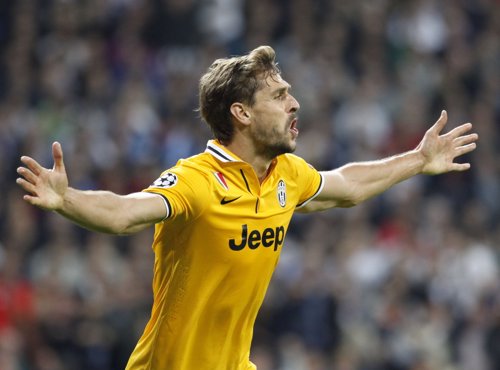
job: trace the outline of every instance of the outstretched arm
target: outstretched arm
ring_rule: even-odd
[[[415,175],[420,174],[436,175],[452,171],[463,171],[470,168],[470,163],[454,163],[455,158],[470,152],[475,149],[478,135],[474,133],[468,134],[472,127],[470,123],[462,124],[445,134],[441,133],[447,121],[447,111],[442,111],[441,115],[437,121],[425,134],[421,142],[414,150],[377,161],[361,162],[348,164],[337,169],[323,173],[325,180],[325,185],[323,190],[316,199],[304,207],[300,212],[311,212],[336,207],[348,207],[356,205],[386,190],[394,185]]]
[[[120,195],[107,191],[82,191],[68,187],[68,180],[63,160],[63,152],[60,144],[56,142],[52,145],[54,164],[52,170],[43,167],[31,157],[24,156],[20,159],[26,167],[19,167],[17,171],[21,177],[16,181],[28,194],[24,195],[23,199],[31,204],[47,210],[55,211],[83,227],[96,231],[117,234],[126,234],[138,231],[163,219],[166,214],[165,204],[160,196],[147,193],[134,193],[127,195]]]

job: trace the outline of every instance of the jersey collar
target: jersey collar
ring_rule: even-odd
[[[250,166],[249,164],[241,159],[221,144],[216,140],[209,140],[206,148],[205,152],[211,155],[220,161],[226,163],[240,163],[245,165]],[[268,177],[275,167],[278,161],[277,158],[274,158],[271,163],[270,168],[269,166],[267,177]]]
[[[209,140],[206,148],[205,152],[210,154],[219,160],[219,161],[227,163],[228,162],[242,162],[242,160],[232,153],[226,148],[221,145],[218,141],[214,140]]]

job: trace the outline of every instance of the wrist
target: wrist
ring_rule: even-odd
[[[412,166],[415,170],[415,174],[425,174],[426,172],[426,157],[422,151],[419,147],[418,147],[408,153],[412,159]]]
[[[407,159],[406,168],[411,172],[407,175],[411,176],[423,174],[425,173],[425,168],[426,160],[425,156],[418,147],[412,150],[411,150],[404,155]]]
[[[74,191],[76,190],[69,187],[67,187],[64,192],[60,194],[60,198],[58,202],[56,204],[55,211],[62,214],[66,214],[68,209],[70,209],[70,205],[74,202],[72,202]]]

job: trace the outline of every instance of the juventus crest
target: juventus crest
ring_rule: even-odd
[[[284,181],[282,180],[281,179],[278,183],[277,190],[277,198],[279,203],[281,207],[285,207],[286,203],[286,185]]]

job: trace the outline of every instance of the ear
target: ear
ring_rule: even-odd
[[[236,102],[231,105],[230,109],[231,113],[235,119],[239,122],[244,125],[249,125],[250,123],[250,117],[251,117],[250,113],[247,109],[247,108],[244,104],[237,102]]]

